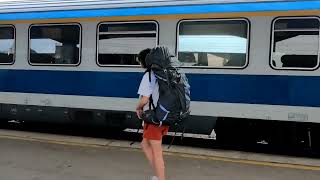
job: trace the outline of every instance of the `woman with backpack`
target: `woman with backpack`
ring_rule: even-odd
[[[160,126],[149,123],[144,122],[143,129],[143,133],[142,148],[146,156],[156,175],[151,178],[151,180],[165,180],[165,168],[163,156],[162,145],[162,137],[169,131],[169,126]],[[157,104],[159,96],[159,86],[156,78],[153,72],[150,69],[150,72],[146,72],[143,77],[140,83],[138,94],[140,95],[140,99],[138,104],[136,108],[136,113],[139,119],[143,119],[143,114],[146,109],[147,104],[149,104],[150,98],[151,96],[153,103]],[[146,60],[146,56],[150,53],[151,49],[146,49],[141,51],[138,56],[138,60],[141,64],[142,68],[147,69]]]

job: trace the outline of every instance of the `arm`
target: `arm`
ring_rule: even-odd
[[[140,99],[138,104],[136,108],[136,113],[139,119],[140,119],[142,118],[143,108],[149,101],[149,97],[147,96],[142,96]]]
[[[143,112],[143,108],[147,103],[148,105],[149,99],[149,97],[147,96],[142,96],[140,99],[136,109],[136,112],[139,119],[143,118],[141,117]]]
[[[140,98],[138,104],[136,108],[136,113],[139,119],[143,118],[142,117],[143,111],[144,106],[148,104],[149,102],[149,97],[151,96],[154,89],[155,88],[156,80],[154,76],[155,75],[151,76],[151,82],[149,78],[150,72],[149,73],[145,73],[140,83],[140,85],[138,91],[139,96],[140,94]]]

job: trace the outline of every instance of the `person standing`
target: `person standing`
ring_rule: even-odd
[[[151,180],[165,180],[165,165],[163,157],[162,142],[162,137],[167,134],[168,130],[169,130],[169,126],[160,126],[143,122],[143,139],[141,143],[143,151],[144,151],[145,155],[154,171],[156,175],[151,178]],[[152,73],[151,69],[149,73],[145,73],[141,81],[139,86],[138,93],[140,96],[138,104],[136,108],[136,113],[139,119],[142,119],[143,113],[146,108],[147,104],[149,104],[150,98],[151,96],[154,104],[158,104],[157,103],[159,96],[159,86],[156,78],[153,72]],[[151,49],[145,49],[140,52],[138,56],[138,60],[141,65],[141,67],[147,70],[148,68],[146,64],[146,56],[150,53]]]

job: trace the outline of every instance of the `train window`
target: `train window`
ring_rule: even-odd
[[[319,63],[319,37],[320,23],[319,18],[313,17],[296,17],[294,18],[280,18],[276,19],[273,23],[272,45],[271,58],[271,66],[275,69],[287,69],[308,70],[312,70],[318,67]]]
[[[11,64],[14,62],[15,46],[15,30],[13,26],[0,26],[0,64]]]
[[[81,31],[81,26],[78,24],[46,24],[44,25],[33,25],[30,27],[29,34],[30,38],[29,45],[29,62],[33,65],[76,65],[80,63]]]
[[[136,66],[140,64],[137,61],[137,54],[142,50],[146,48],[151,48],[156,46],[158,42],[158,27],[156,22],[121,22],[117,23],[103,23],[98,26],[98,48],[97,61],[98,65],[103,66]]]
[[[248,61],[249,26],[249,22],[245,19],[233,20],[188,20],[180,22],[178,26],[178,41],[177,45],[178,49],[178,58],[184,67],[198,67],[221,68],[243,68],[247,65]]]

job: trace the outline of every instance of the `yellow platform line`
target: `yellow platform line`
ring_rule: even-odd
[[[245,164],[263,166],[280,168],[297,169],[301,170],[320,171],[320,165],[318,166],[304,165],[295,164],[281,163],[273,162],[269,162],[250,160],[245,160],[232,158],[212,156],[201,155],[197,155],[188,153],[178,152],[172,152],[165,150],[164,154],[166,155],[178,157],[197,159],[205,160],[220,161],[225,162]],[[140,148],[134,147],[123,147],[109,145],[113,142],[106,143],[105,145],[97,144],[82,143],[74,142],[61,141],[57,140],[42,139],[30,137],[26,137],[7,135],[0,135],[1,140],[2,139],[9,139],[36,142],[54,144],[71,146],[84,147],[97,148],[112,149],[112,148],[128,151],[142,152]]]

